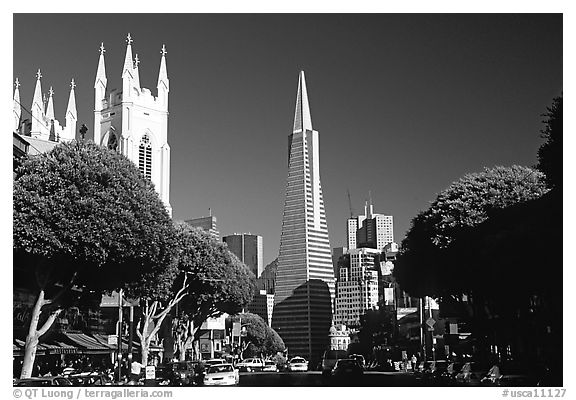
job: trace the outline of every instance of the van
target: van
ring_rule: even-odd
[[[322,376],[329,376],[336,363],[339,359],[343,359],[347,358],[347,351],[343,350],[328,350],[323,353],[322,359]]]

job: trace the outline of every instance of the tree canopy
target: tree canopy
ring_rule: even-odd
[[[259,355],[272,355],[284,351],[285,347],[284,343],[276,331],[269,327],[263,319],[259,315],[251,313],[241,313],[231,317],[232,322],[241,322],[242,327],[245,329],[245,334],[242,339],[244,355],[258,356]]]
[[[181,311],[189,315],[193,322],[196,330],[208,317],[215,317],[224,313],[233,314],[240,312],[252,299],[255,291],[255,278],[253,274],[235,255],[230,252],[225,244],[218,241],[208,233],[184,223],[178,223],[176,226],[179,252],[178,257],[178,268],[181,274],[187,274],[189,288],[186,296],[181,303]]]
[[[25,158],[14,174],[13,217],[14,285],[38,294],[31,316],[26,342],[22,377],[30,377],[39,337],[46,333],[55,320],[70,288],[74,285],[90,292],[97,292],[124,289],[128,296],[146,299],[168,297],[176,273],[175,254],[175,234],[172,222],[152,183],[145,178],[131,161],[118,153],[88,142],[73,142],[58,144],[49,152]]]
[[[173,261],[175,241],[172,221],[149,180],[145,179],[133,163],[122,155],[89,142],[72,142],[58,145],[50,152],[27,158],[15,172],[13,198],[13,247],[16,267],[33,273],[38,279],[25,281],[46,288],[50,284],[67,282],[75,274],[75,285],[107,290],[125,288],[129,294],[137,296],[151,295],[145,283],[155,281],[154,294],[161,290],[165,295],[170,290],[168,284],[162,289],[157,284],[159,279],[169,281],[176,270]]]
[[[402,243],[402,249],[398,257],[394,273],[402,289],[415,296],[431,295],[440,296],[449,293],[462,293],[463,287],[461,277],[470,273],[465,264],[457,257],[451,257],[447,250],[456,239],[462,235],[463,231],[476,226],[487,220],[491,212],[541,197],[547,191],[542,173],[530,168],[518,166],[486,168],[483,172],[468,174],[451,185],[439,194],[428,210],[421,212],[413,219],[411,227]]]
[[[537,168],[545,174],[548,187],[553,188],[562,188],[563,166],[563,97],[560,96],[552,100],[554,101],[543,116],[547,118],[543,122],[545,126],[541,131],[541,136],[545,141],[538,150],[538,161]]]

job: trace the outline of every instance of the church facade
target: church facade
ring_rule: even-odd
[[[173,215],[169,199],[170,185],[170,147],[167,140],[169,79],[167,75],[166,58],[166,48],[162,46],[156,98],[149,89],[140,87],[138,54],[133,59],[132,44],[133,40],[128,33],[126,53],[122,71],[122,89],[108,90],[104,55],[105,51],[103,43],[100,47],[100,55],[94,87],[95,91],[94,114],[94,142],[98,144],[118,151],[134,162],[145,176],[152,181],[169,214]]]

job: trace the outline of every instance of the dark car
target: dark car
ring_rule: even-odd
[[[56,376],[52,377],[34,377],[30,378],[18,379],[14,382],[14,386],[30,386],[34,387],[49,386],[73,386],[69,379],[62,376]]]
[[[112,385],[112,381],[108,375],[104,373],[90,372],[83,373],[73,374],[68,376],[69,381],[71,382],[73,386],[99,386]]]
[[[182,385],[186,386],[194,384],[196,380],[197,368],[198,362],[186,361],[179,362],[175,362],[171,364],[173,373],[173,380],[172,384],[177,385]]]
[[[339,378],[352,378],[359,377],[363,375],[363,369],[360,365],[356,359],[349,358],[347,359],[338,359],[332,371],[332,376]]]
[[[326,350],[323,355],[321,364],[322,372],[322,376],[328,376],[330,375],[338,360],[347,358],[347,352],[344,350]]]

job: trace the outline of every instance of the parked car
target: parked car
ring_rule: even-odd
[[[287,366],[289,371],[293,372],[294,371],[307,371],[308,369],[308,361],[301,357],[296,356],[298,357],[294,357],[288,361],[288,365]]]
[[[226,360],[222,359],[207,359],[209,360],[204,360],[203,363],[207,366],[217,365],[222,364],[228,363]]]
[[[275,361],[271,360],[266,360],[264,363],[263,371],[268,372],[278,372],[279,370],[279,369]]]
[[[345,359],[338,359],[331,373],[333,377],[342,378],[350,378],[359,377],[363,375],[363,368],[361,367],[356,359],[349,358]]]
[[[39,386],[37,387],[46,386],[73,386],[69,379],[65,377],[61,376],[54,376],[52,377],[34,377],[28,378],[18,379],[14,382],[14,386],[33,386],[31,387]]]
[[[188,361],[172,362],[171,364],[173,373],[174,373],[172,385],[182,385],[186,386],[191,385],[194,383],[196,373],[195,369],[197,362]]]
[[[236,365],[239,371],[244,371],[248,372],[255,371],[262,371],[264,367],[264,362],[262,359],[258,358],[247,358]]]
[[[356,360],[363,370],[364,369],[366,368],[364,356],[357,354],[353,354],[348,357],[351,359],[352,359]]]
[[[89,372],[83,372],[85,373],[73,374],[69,375],[68,379],[73,386],[99,386],[112,385],[113,383],[109,376],[105,373]]]
[[[347,352],[344,350],[326,350],[323,355],[321,364],[322,372],[322,376],[329,376],[333,369],[336,364],[337,360],[347,358]]]
[[[205,386],[236,385],[239,383],[239,375],[238,370],[234,368],[232,364],[227,363],[225,364],[215,364],[209,367],[205,372],[203,382]]]

